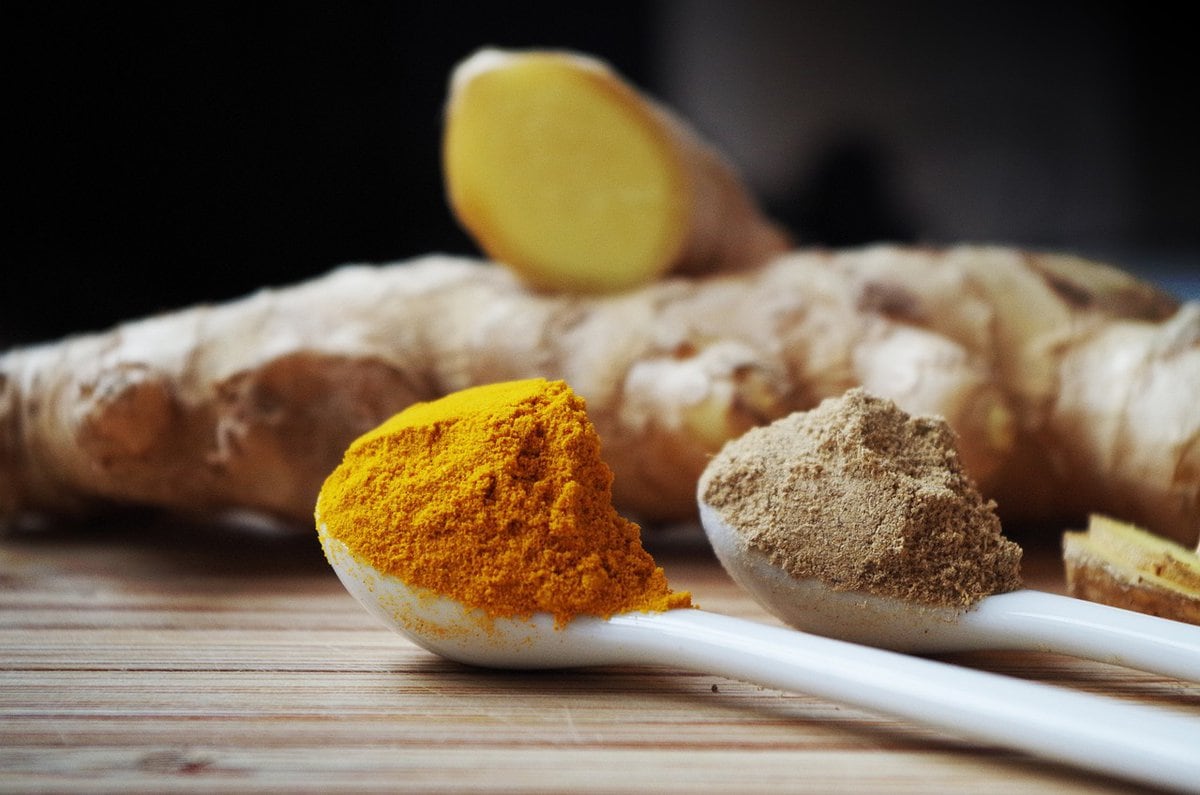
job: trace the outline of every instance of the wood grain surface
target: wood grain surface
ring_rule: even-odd
[[[347,595],[321,556],[314,534],[128,518],[89,525],[8,532],[0,538],[0,790],[7,792],[430,792],[453,791],[538,792],[1088,793],[1137,791],[1129,786],[796,693],[783,693],[692,671],[626,667],[557,672],[514,673],[472,669],[438,659],[378,625]],[[945,656],[951,662],[1200,716],[1200,685],[1047,654],[1006,652]],[[653,536],[648,543],[676,588],[689,589],[706,609],[774,623],[727,579],[693,530]],[[1050,543],[1026,549],[1026,578],[1037,588],[1059,590],[1057,553]]]

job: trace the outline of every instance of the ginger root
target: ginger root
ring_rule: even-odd
[[[565,380],[585,399],[615,476],[614,499],[620,508],[647,522],[693,518],[696,480],[721,443],[747,430],[860,385],[912,414],[941,414],[957,433],[963,463],[1006,520],[1078,521],[1091,512],[1111,514],[1184,542],[1194,543],[1200,517],[1200,303],[1183,304],[1115,269],[1066,257],[982,247],[931,249],[881,246],[835,252],[797,251],[745,273],[666,279],[617,295],[594,297],[530,292],[505,268],[472,260],[432,257],[401,265],[345,267],[312,282],[121,325],[110,331],[0,355],[0,516],[12,519],[27,512],[84,513],[122,503],[186,511],[254,510],[308,524],[316,493],[350,441],[414,401],[432,399],[469,386],[537,376]]]
[[[461,63],[453,72],[446,109],[443,148],[444,175],[450,204],[458,220],[491,258],[511,268],[530,285],[540,289],[590,293],[615,292],[648,283],[671,271],[733,270],[758,264],[789,248],[788,235],[761,214],[732,167],[680,119],[638,92],[598,59],[565,51],[505,51],[486,48]]]
[[[1063,540],[1063,556],[1069,593],[1077,597],[1176,620],[1200,624],[1200,555],[1168,540],[1151,534],[1137,527],[1104,516],[1092,515],[1087,531],[1065,533]]]

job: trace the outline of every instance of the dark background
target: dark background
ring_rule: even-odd
[[[171,3],[160,5],[5,3],[8,231],[5,240],[0,348],[103,327],[149,313],[236,296],[263,285],[291,283],[349,261],[386,261],[437,251],[475,253],[446,210],[439,165],[440,114],[448,74],[455,63],[481,45],[571,47],[604,57],[632,81],[675,106],[736,161],[768,208],[806,242],[845,246],[875,240],[996,242],[1072,251],[1115,260],[1187,295],[1200,279],[1200,132],[1190,26],[1146,4],[1004,4],[992,10],[951,2],[662,2],[438,4],[364,2],[335,4]]]

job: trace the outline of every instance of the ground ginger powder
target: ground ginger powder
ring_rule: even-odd
[[[317,521],[359,557],[378,570],[499,617],[552,613],[560,625],[580,614],[606,617],[623,612],[662,610],[690,605],[689,594],[671,592],[664,573],[642,546],[639,527],[616,513],[611,500],[612,473],[601,458],[600,443],[583,401],[564,382],[533,379],[469,388],[433,402],[415,404],[351,444],[340,466],[326,480],[317,503]]]
[[[959,461],[951,428],[940,418],[909,416],[892,403],[856,388],[807,412],[796,413],[729,442],[707,467],[699,486],[701,499],[714,508],[743,541],[798,578],[817,578],[835,590],[865,592],[931,606],[965,607],[988,595],[1020,588],[1020,546],[1003,537],[994,504],[984,500]]]

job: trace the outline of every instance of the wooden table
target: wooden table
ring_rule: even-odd
[[[471,669],[436,658],[378,625],[347,595],[321,556],[314,534],[130,519],[10,533],[0,537],[0,790],[26,792],[504,791],[519,792],[790,792],[915,793],[1136,792],[1124,785],[806,696],[680,670],[615,668],[568,672],[513,673]],[[1147,704],[1200,717],[1200,685],[1046,654],[1008,653],[948,655],[951,662]],[[648,544],[676,587],[691,590],[706,609],[771,622],[724,575],[695,532],[660,535]],[[1053,542],[1027,551],[1026,577],[1038,588],[1060,588]]]

